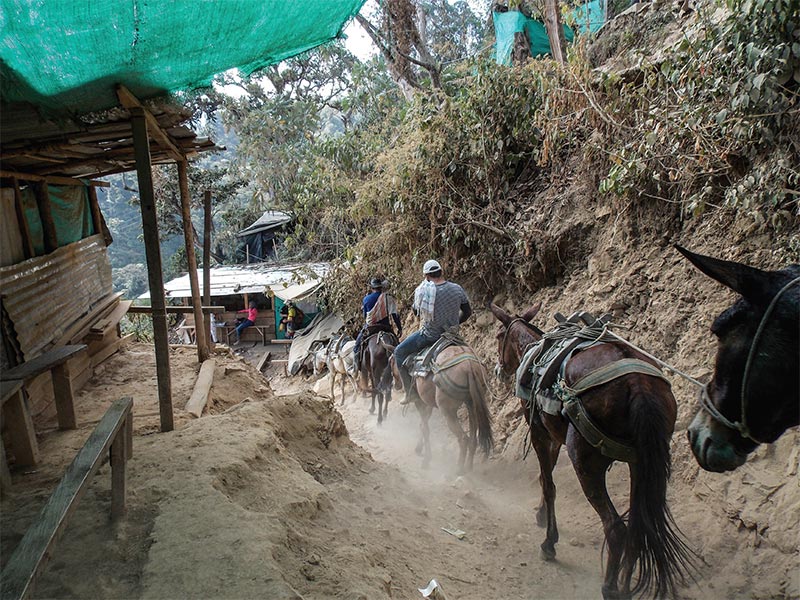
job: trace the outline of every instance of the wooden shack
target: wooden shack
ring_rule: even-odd
[[[81,118],[46,120],[28,104],[3,104],[0,114],[2,133],[0,141],[0,218],[3,224],[0,230],[0,369],[5,372],[61,346],[82,344],[86,347],[68,360],[64,370],[74,391],[80,389],[102,362],[119,349],[122,343],[119,324],[131,303],[114,294],[107,248],[112,240],[98,203],[97,188],[109,185],[95,178],[136,169],[130,111],[120,108]],[[186,155],[215,147],[211,141],[198,139],[190,129],[181,126],[191,115],[182,109],[162,105],[149,109],[159,125]],[[50,370],[25,381],[29,409],[35,420],[52,416],[54,395]],[[156,144],[151,145],[152,163],[174,162],[173,155]]]

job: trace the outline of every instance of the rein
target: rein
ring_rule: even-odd
[[[782,295],[791,287],[800,282],[800,276],[789,282],[776,293],[761,319],[749,351],[742,380],[740,401],[741,405],[741,421],[732,421],[725,417],[713,403],[708,392],[708,384],[703,386],[700,397],[700,405],[712,418],[725,427],[738,432],[741,437],[748,439],[758,444],[764,443],[752,436],[746,422],[746,393],[750,372],[758,343],[768,320]]]
[[[503,338],[499,360],[499,364],[501,368],[505,368],[505,363],[503,361],[507,347],[509,336],[511,329],[516,323],[521,322],[532,334],[539,335],[538,330],[526,320],[516,316],[506,327]],[[531,345],[529,345],[523,350],[522,355],[529,349]]]

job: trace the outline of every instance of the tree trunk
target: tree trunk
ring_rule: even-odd
[[[561,64],[565,63],[566,50],[562,24],[560,18],[560,10],[558,0],[545,0],[545,24],[550,44],[552,55],[555,60]]]

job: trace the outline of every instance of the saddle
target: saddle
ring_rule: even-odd
[[[404,364],[412,377],[425,377],[434,370],[433,367],[436,357],[446,348],[453,346],[468,346],[467,342],[456,333],[449,332],[445,332],[434,344],[407,358]]]
[[[525,400],[530,407],[533,401],[542,411],[555,416],[560,415],[562,410],[562,402],[556,395],[553,387],[563,370],[569,358],[578,351],[592,346],[602,341],[602,332],[612,315],[606,314],[598,318],[585,311],[578,311],[567,318],[559,313],[555,315],[558,325],[527,351],[521,361],[516,374],[516,395]]]
[[[363,364],[364,354],[369,345],[370,340],[378,336],[382,333],[389,334],[389,339],[391,344],[396,345],[399,343],[397,336],[391,328],[383,325],[378,325],[376,326],[370,326],[365,328],[365,334],[362,340],[359,352],[359,364]]]
[[[531,413],[537,409],[554,416],[562,415],[570,420],[583,437],[603,454],[615,460],[631,463],[637,460],[636,450],[624,440],[616,440],[602,431],[594,422],[580,400],[580,395],[588,390],[630,373],[640,373],[667,381],[660,369],[647,362],[634,358],[620,359],[591,371],[569,387],[564,380],[565,367],[570,358],[578,351],[606,342],[623,340],[606,332],[612,316],[607,314],[597,318],[586,312],[576,312],[567,319],[558,313],[554,316],[559,324],[525,353],[516,374],[516,394],[526,400],[526,409]]]

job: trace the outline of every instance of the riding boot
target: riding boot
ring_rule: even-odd
[[[416,387],[413,384],[411,375],[407,372],[405,368],[403,367],[398,368],[405,392],[405,397],[400,403],[402,406],[416,401],[419,397]]]

